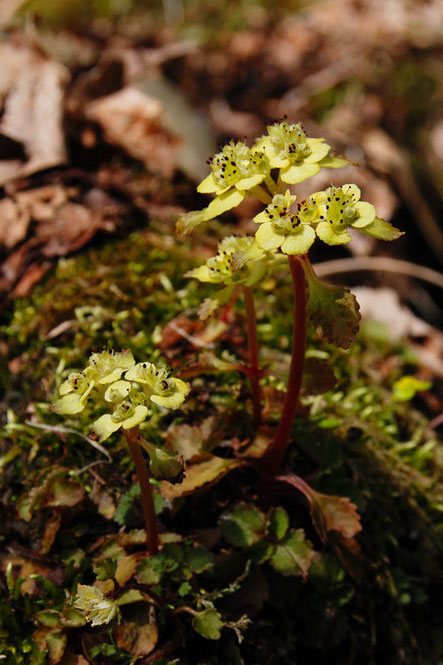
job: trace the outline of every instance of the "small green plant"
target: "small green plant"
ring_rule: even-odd
[[[359,328],[359,306],[354,296],[346,288],[328,285],[316,276],[307,253],[317,239],[331,246],[345,244],[351,240],[350,231],[358,231],[386,241],[400,237],[401,232],[377,216],[374,206],[361,200],[361,192],[355,184],[331,186],[300,202],[289,187],[318,174],[322,168],[339,168],[349,163],[342,157],[333,156],[324,140],[308,138],[300,124],[276,123],[250,148],[241,142],[231,142],[210,160],[211,172],[197,190],[214,197],[205,209],[184,214],[176,225],[181,235],[239,205],[246,197],[257,198],[264,208],[252,218],[257,227],[255,236],[228,236],[220,240],[217,254],[184,275],[217,288],[199,307],[200,320],[205,321],[224,307],[223,317],[242,294],[245,311],[248,364],[237,363],[229,354],[221,359],[207,350],[181,370],[181,378],[173,378],[166,369],[150,362],[136,362],[131,351],[93,353],[85,370],[70,373],[60,386],[54,410],[70,417],[85,412],[91,423],[91,437],[100,444],[118,432],[123,433],[140,483],[124,494],[113,520],[124,528],[134,499],[141,494],[146,533],[134,531],[109,537],[100,547],[93,568],[95,584],[78,584],[74,606],[92,626],[107,626],[123,649],[132,639],[130,651],[136,657],[150,652],[157,639],[154,608],[161,614],[189,615],[193,630],[209,640],[219,640],[223,627],[233,629],[239,637],[250,620],[245,613],[230,622],[224,613],[222,599],[236,593],[249,576],[259,578],[258,566],[287,578],[315,579],[326,567],[327,557],[315,549],[315,542],[330,545],[346,569],[357,579],[361,577],[358,543],[355,538],[362,528],[356,506],[349,498],[320,493],[293,472],[279,473],[298,407],[304,372],[307,331],[309,322],[320,339],[348,350]],[[160,490],[164,504],[214,485],[230,471],[252,466],[262,478],[259,508],[251,495],[223,509],[217,532],[218,556],[173,532],[158,535],[151,478],[162,480]],[[287,259],[293,288],[292,349],[288,380],[277,427],[269,427],[268,412],[261,407],[266,393],[260,380],[270,374],[261,369],[254,292],[285,267]],[[255,431],[255,438],[224,440],[225,418],[236,417],[226,411],[210,414],[201,424],[176,422],[168,429],[165,446],[145,440],[143,433],[156,426],[155,409],[180,409],[191,388],[182,378],[192,379],[205,372],[243,372],[250,381],[253,429],[248,422],[244,431]],[[298,523],[293,526],[291,513],[270,501],[270,483],[279,483],[304,495],[312,523],[312,543]],[[220,558],[234,568],[230,578],[220,583]],[[318,392],[331,390],[330,377],[325,375]],[[22,512],[30,519],[34,504],[23,503]],[[131,550],[147,541],[147,554]],[[44,481],[49,489],[56,480],[51,477]],[[145,463],[143,449],[149,455],[149,470]],[[317,365],[317,383],[323,379]],[[226,449],[217,456],[219,443]],[[117,647],[101,644],[100,649]],[[138,635],[146,642],[142,648]]]
[[[209,160],[211,172],[197,188],[198,192],[211,194],[215,197],[205,209],[185,214],[178,220],[177,231],[181,234],[188,233],[198,225],[236,207],[247,197],[258,198],[266,207],[252,219],[259,226],[254,238],[227,238],[220,243],[220,254],[187,275],[208,282],[221,282],[228,285],[222,292],[206,301],[200,309],[200,318],[205,318],[230,298],[238,285],[242,285],[245,300],[254,421],[257,426],[261,421],[258,349],[252,288],[267,274],[280,265],[277,252],[287,256],[292,280],[294,299],[292,357],[288,384],[279,424],[267,453],[266,475],[271,478],[278,472],[289,440],[291,427],[297,410],[302,382],[308,318],[312,323],[318,335],[334,345],[348,348],[358,331],[360,315],[355,297],[346,289],[328,286],[316,276],[307,253],[317,237],[330,246],[347,244],[351,239],[349,228],[382,240],[395,240],[402,233],[389,223],[378,217],[372,204],[362,201],[360,189],[352,183],[313,193],[307,200],[298,201],[287,185],[295,185],[319,173],[322,168],[340,168],[350,163],[344,158],[331,155],[329,145],[321,138],[308,138],[301,125],[281,121],[267,127],[267,134],[257,139],[251,149],[241,142],[231,142]]]
[[[72,372],[59,388],[60,398],[54,402],[54,409],[61,414],[71,415],[79,413],[87,407],[89,401],[96,407],[110,409],[111,413],[105,413],[93,422],[91,436],[101,443],[107,439],[119,429],[123,430],[140,485],[146,527],[147,547],[150,555],[158,552],[159,546],[154,503],[148,471],[142,453],[142,446],[146,449],[150,458],[150,467],[155,476],[172,478],[179,475],[182,468],[181,459],[157,448],[141,437],[138,426],[150,416],[151,404],[170,409],[176,409],[180,407],[189,391],[187,384],[182,380],[170,377],[168,371],[149,362],[136,363],[131,351],[112,352],[104,351],[90,355],[88,366],[82,372]]]

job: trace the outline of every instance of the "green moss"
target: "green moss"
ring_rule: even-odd
[[[201,612],[200,600],[216,604],[216,611],[235,622],[248,611],[254,620],[239,646],[231,629],[223,628],[220,642],[205,643],[190,630],[191,618],[180,614],[172,621],[165,607],[157,615],[165,642],[178,621],[184,636],[183,646],[174,653],[184,665],[268,662],[272,665],[300,662],[381,665],[412,664],[435,665],[439,658],[437,635],[438,590],[443,580],[437,564],[440,547],[439,512],[442,497],[436,448],[425,417],[418,409],[392,400],[392,386],[404,371],[412,373],[408,349],[366,329],[347,353],[310,339],[311,355],[330,360],[339,382],[334,390],[320,396],[304,396],[302,415],[296,419],[287,463],[320,492],[350,497],[358,506],[364,528],[358,539],[362,549],[363,578],[357,582],[348,571],[353,565],[330,544],[323,546],[296,491],[281,492],[274,500],[286,510],[293,529],[303,528],[318,555],[308,579],[282,577],[267,563],[248,562],[248,554],[219,539],[213,547],[215,570],[174,572],[180,546],[168,544],[170,576],[157,582],[157,591],[171,603],[190,603]],[[152,232],[134,235],[63,261],[28,298],[17,300],[3,329],[8,334],[4,365],[14,368],[10,378],[5,371],[9,412],[1,448],[5,512],[5,539],[20,540],[26,551],[47,544],[50,561],[64,561],[57,584],[71,594],[78,584],[92,584],[94,567],[104,560],[137,552],[137,541],[120,540],[142,520],[138,503],[127,500],[135,494],[129,457],[118,435],[110,439],[111,464],[75,433],[46,431],[26,424],[30,405],[44,426],[70,425],[51,412],[48,402],[67,367],[82,367],[91,351],[110,347],[131,349],[136,359],[160,357],[161,330],[173,318],[183,314],[195,322],[198,305],[208,291],[181,276],[196,263],[187,245]],[[169,423],[199,424],[207,415],[224,412],[223,441],[234,437],[241,441],[251,436],[251,425],[243,410],[249,389],[234,371],[195,378],[189,404],[180,415],[163,418],[160,429],[156,419],[144,434],[158,446]],[[214,533],[229,495],[234,503],[255,501],[257,475],[251,470],[235,471],[203,496],[191,496],[174,504],[158,502],[163,531],[169,534]],[[33,596],[5,589],[0,611],[5,615],[0,644],[13,663],[46,663],[32,638],[37,611],[55,606],[48,590],[38,587]],[[290,335],[291,297],[285,276],[267,285],[258,297],[259,333],[267,362],[278,378],[263,380],[273,386],[284,379]],[[69,469],[79,500],[74,506],[53,508],[49,485],[45,490],[40,478],[56,466]],[[243,314],[239,305],[227,331],[217,339],[212,352],[242,355],[244,342],[239,324]],[[126,657],[103,630],[92,647],[98,662],[125,662]],[[170,364],[187,366],[196,359],[196,350],[180,336],[165,352]],[[38,500],[31,521],[18,521],[16,511],[27,496]],[[18,614],[24,618],[19,637],[30,653],[19,657],[13,617]],[[90,413],[71,423],[81,433],[87,434]],[[118,512],[100,510],[100,499],[113,502]],[[61,518],[52,543],[47,523]],[[373,370],[389,360],[390,375]],[[42,574],[39,559],[31,559],[34,574]],[[12,577],[18,579],[23,568],[17,562]],[[216,447],[216,454],[229,455],[227,447]],[[82,628],[70,630],[78,637]]]

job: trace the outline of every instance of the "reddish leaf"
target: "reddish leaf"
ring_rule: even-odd
[[[351,538],[361,530],[360,517],[357,511],[356,505],[351,502],[349,498],[323,494],[315,491],[302,479],[294,474],[288,474],[277,479],[281,481],[285,482],[295,487],[305,495],[309,502],[311,515],[314,525],[323,542],[327,540],[329,531],[338,531],[343,537],[347,539]]]

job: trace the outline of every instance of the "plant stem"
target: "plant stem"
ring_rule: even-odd
[[[159,549],[159,541],[157,527],[157,522],[151,485],[149,479],[149,473],[143,455],[142,448],[138,441],[140,434],[138,428],[134,428],[124,431],[130,454],[135,467],[141,490],[141,494],[142,504],[145,522],[148,555],[151,556],[158,553]]]
[[[302,261],[306,260],[304,256],[290,256],[288,258],[292,278],[294,295],[293,326],[292,354],[288,384],[280,421],[267,461],[267,473],[271,476],[278,472],[287,446],[289,442],[290,431],[298,406],[302,381],[304,360],[306,345],[306,330],[307,326],[306,309],[306,289],[305,276]]]
[[[242,289],[245,303],[247,330],[249,353],[249,374],[253,406],[253,419],[255,427],[259,427],[261,420],[261,392],[259,382],[260,373],[259,370],[259,348],[257,332],[256,319],[253,290],[249,287],[243,285]]]

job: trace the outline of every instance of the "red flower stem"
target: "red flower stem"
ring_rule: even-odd
[[[247,333],[249,352],[249,377],[250,381],[253,407],[253,419],[255,427],[259,426],[261,422],[261,392],[259,382],[260,375],[259,364],[259,346],[257,332],[255,306],[253,292],[250,287],[244,286],[242,288],[245,304],[246,315]]]
[[[159,552],[159,542],[156,517],[152,490],[149,478],[149,473],[143,455],[142,448],[138,441],[140,435],[137,427],[124,431],[130,454],[135,467],[141,490],[141,497],[144,516],[147,542],[147,550],[149,557]]]
[[[305,257],[289,255],[288,259],[292,277],[294,297],[292,354],[287,391],[284,402],[280,421],[267,461],[267,472],[271,477],[278,472],[287,446],[289,442],[291,427],[298,407],[302,382],[304,360],[306,345],[306,330],[307,326],[306,307],[306,290],[305,275],[302,263]]]

